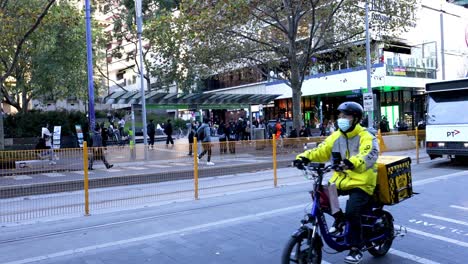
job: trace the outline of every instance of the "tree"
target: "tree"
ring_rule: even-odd
[[[5,81],[12,73],[18,62],[19,56],[24,44],[41,23],[50,8],[55,2],[55,0],[38,0],[36,1],[22,0],[11,1],[7,0],[0,0],[0,35],[2,36],[0,39],[0,102],[4,102],[4,99],[9,96],[4,85]],[[4,140],[3,118],[0,118],[0,149],[4,149]],[[3,108],[0,113],[3,115]]]
[[[82,13],[74,7],[63,1],[59,6],[53,6],[39,28],[33,33],[20,54],[17,66],[12,74],[16,82],[15,86],[7,87],[10,95],[6,101],[20,111],[27,112],[30,99],[39,99],[44,101],[62,99],[72,97],[83,100],[87,98],[86,48],[84,19]]]
[[[199,63],[212,70],[213,74],[220,71],[225,71],[254,65],[265,74],[272,70],[277,73],[275,77],[284,81],[292,90],[294,128],[299,129],[302,120],[301,101],[301,88],[305,77],[309,72],[313,63],[313,58],[327,54],[331,50],[341,50],[345,57],[350,53],[355,53],[353,42],[363,39],[365,31],[364,16],[364,1],[348,0],[232,0],[228,1],[218,0],[182,0],[180,6],[181,14],[180,19],[191,32],[188,36],[192,37],[191,56],[194,56]],[[383,40],[407,30],[413,23],[416,0],[374,0],[373,5],[373,12],[383,19],[371,21],[372,39]]]
[[[135,10],[135,0],[113,0],[111,1],[105,1],[107,5],[114,8],[109,8],[113,14],[113,32],[107,37],[108,44],[112,41],[116,40],[118,45],[111,51],[112,56],[119,59],[125,57],[130,58],[137,67],[132,69],[140,76],[139,57],[137,53],[138,49],[138,38],[136,29]],[[153,48],[153,38],[146,36],[153,33],[147,31],[147,26],[156,20],[166,16],[168,12],[171,12],[177,8],[179,0],[142,0],[142,8],[144,28],[142,37],[144,41],[143,59],[146,73],[143,77],[145,78],[147,84],[148,90],[151,90],[151,76],[157,79],[156,87],[161,88],[167,84],[163,73],[158,66],[154,63],[154,59],[159,57]],[[130,51],[123,45],[131,45]]]

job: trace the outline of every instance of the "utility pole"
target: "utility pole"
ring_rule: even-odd
[[[369,0],[366,0],[365,9],[365,15],[366,37],[366,58],[367,80],[367,93],[372,95],[372,100],[373,98],[372,88],[371,81],[371,62],[370,45],[369,14]],[[373,112],[373,102],[372,105],[372,109],[369,109],[368,114],[368,126],[369,128],[373,128],[373,119],[374,121]]]
[[[144,157],[146,161],[148,158],[147,145],[147,131],[146,108],[146,102],[144,86],[144,71],[143,58],[142,39],[141,41],[142,35],[142,5],[141,0],[136,0],[136,9],[137,33],[139,45],[140,67],[140,88],[142,107],[143,134],[144,142]],[[136,133],[136,131],[133,132]]]
[[[444,34],[444,15],[443,4],[441,1],[440,18],[440,29],[441,47],[441,66],[442,76],[442,80],[444,80],[446,79],[445,72],[445,53]]]
[[[89,108],[88,106],[89,114],[89,122],[91,131],[94,131],[95,125],[94,97],[94,89],[93,66],[93,55],[92,51],[91,18],[91,11],[90,0],[85,0],[85,9],[86,31],[87,57],[87,62],[88,84],[88,100]]]

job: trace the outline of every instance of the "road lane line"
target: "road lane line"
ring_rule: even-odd
[[[414,229],[406,227],[405,227],[407,231],[408,232],[431,238],[443,241],[449,243],[468,248],[468,243],[466,242],[461,241],[449,238],[442,236],[429,233]]]
[[[440,264],[440,263],[414,255],[392,248],[389,251],[389,253],[406,259],[419,263],[424,264]]]
[[[468,226],[468,222],[466,222],[454,219],[438,216],[430,214],[422,214],[423,217],[426,217],[439,220],[448,222],[463,225]]]
[[[277,215],[289,214],[292,211],[305,208],[309,203],[267,211],[255,214],[251,214],[203,224],[193,226],[176,230],[162,232],[144,236],[137,237],[100,244],[85,247],[62,251],[24,259],[20,260],[3,263],[4,264],[24,264],[66,256],[81,253],[85,253],[89,251],[117,246],[121,246],[132,243],[145,241],[151,239],[155,239],[172,235],[200,231],[198,232],[204,231],[210,228],[216,228],[255,221],[259,220],[263,217],[271,217]]]
[[[463,176],[468,175],[468,171],[460,171],[462,172],[458,172],[450,174],[434,177],[422,180],[418,180],[413,182],[413,186],[423,185],[426,184],[436,182],[442,180],[446,180],[451,178]]]
[[[468,211],[468,207],[464,207],[455,205],[450,205],[451,208],[461,209],[462,210]]]

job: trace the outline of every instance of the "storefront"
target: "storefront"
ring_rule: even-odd
[[[391,130],[395,128],[399,121],[406,123],[409,129],[416,127],[418,121],[422,119],[424,115],[424,104],[425,98],[422,90],[413,88],[391,87],[383,86],[385,87],[377,87],[373,89],[376,105],[374,113],[374,118],[376,123],[380,122],[383,116],[387,117]],[[314,127],[324,120],[336,120],[339,113],[337,109],[340,104],[347,101],[353,101],[363,105],[362,90],[353,90],[329,94],[325,94],[310,96],[304,96],[301,101],[302,117],[305,124],[309,124]],[[273,108],[268,108],[265,114],[268,119],[292,119],[292,98],[276,100]]]

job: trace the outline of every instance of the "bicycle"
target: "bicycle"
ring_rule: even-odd
[[[282,259],[282,264],[295,263],[320,264],[322,259],[322,251],[323,243],[322,238],[329,247],[338,252],[350,250],[351,246],[347,243],[346,238],[349,231],[349,223],[346,221],[343,231],[337,234],[330,234],[327,223],[326,224],[325,213],[331,215],[328,197],[324,194],[322,182],[324,174],[333,170],[338,170],[343,171],[343,168],[338,165],[326,165],[323,163],[309,163],[304,169],[304,173],[310,179],[314,180],[314,190],[309,192],[313,201],[311,210],[301,222],[301,226],[292,236],[283,250]],[[406,235],[406,230],[401,226],[399,230],[395,230],[393,223],[393,216],[387,211],[383,210],[383,205],[373,202],[362,216],[362,228],[365,247],[362,251],[367,251],[375,257],[381,257],[387,254],[391,247],[395,237]]]

